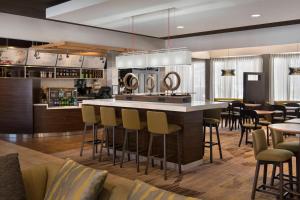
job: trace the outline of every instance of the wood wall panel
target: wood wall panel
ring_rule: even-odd
[[[33,80],[25,79],[0,79],[0,133],[33,133]]]
[[[34,132],[37,133],[65,132],[83,130],[84,125],[82,121],[81,109],[48,109],[48,111],[46,106],[34,106]]]

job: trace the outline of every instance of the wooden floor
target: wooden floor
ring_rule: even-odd
[[[183,172],[181,176],[174,170],[168,170],[168,180],[164,182],[163,173],[157,165],[155,168],[149,167],[149,175],[144,175],[145,163],[141,162],[141,173],[136,173],[135,161],[126,162],[123,168],[120,168],[119,165],[113,166],[110,157],[104,156],[103,161],[92,160],[91,155],[91,148],[86,146],[83,157],[79,157],[79,150],[81,139],[80,133],[64,134],[41,134],[37,135],[33,138],[30,136],[0,135],[0,139],[7,141],[33,149],[62,158],[71,158],[85,165],[95,168],[108,170],[110,173],[131,179],[139,179],[157,186],[161,188],[181,194],[196,197],[207,200],[246,200],[250,199],[250,193],[252,188],[252,184],[255,166],[255,162],[251,145],[243,144],[239,149],[238,144],[240,134],[237,130],[232,132],[222,128],[220,132],[223,151],[223,160],[219,160],[217,147],[214,148],[214,164],[209,163],[209,153],[208,148],[205,152],[204,164]],[[257,193],[257,199],[275,199],[275,197],[265,194]],[[298,140],[295,138],[289,138],[289,140]],[[269,171],[272,169],[270,165]]]

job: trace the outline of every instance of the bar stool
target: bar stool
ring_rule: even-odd
[[[139,151],[140,153],[139,146],[139,132],[145,129],[146,127],[146,122],[141,122],[140,119],[138,110],[134,109],[122,109],[122,116],[123,128],[125,129],[125,133],[124,138],[122,156],[120,166],[122,169],[125,153],[125,152],[129,152],[128,147],[128,133],[131,132],[135,132],[136,134],[136,156],[137,172],[139,172]]]
[[[80,156],[84,155],[83,154],[84,144],[87,143],[92,143],[93,145],[93,160],[95,157],[95,149],[97,152],[97,146],[100,142],[100,140],[98,140],[97,135],[98,126],[100,122],[100,116],[98,116],[95,114],[95,110],[94,106],[86,105],[82,105],[82,117],[84,124],[83,138],[82,141],[81,145]],[[93,140],[87,141],[85,141],[87,129],[90,125],[93,129]],[[101,140],[102,145],[103,147],[103,140]]]
[[[112,130],[112,134],[113,158],[113,165],[115,165],[116,153],[115,134],[115,128],[121,126],[122,124],[121,120],[119,119],[117,119],[116,114],[115,108],[111,107],[100,107],[101,124],[102,124],[105,130],[106,134],[106,141],[107,153],[109,156],[109,130]],[[99,160],[101,160],[102,149],[102,145],[101,147]]]
[[[274,130],[271,130],[272,140],[274,150],[275,149],[283,149],[288,150],[294,153],[294,157],[295,155],[296,159],[300,159],[298,156],[297,156],[300,149],[300,146],[299,141],[294,141],[288,142],[284,141],[284,136],[282,132]],[[271,185],[274,185],[274,179],[278,179],[278,175],[276,176],[275,177],[276,171],[276,167],[274,164],[272,172]],[[286,176],[285,174],[284,176]]]
[[[253,132],[252,137],[253,135],[253,142],[254,156],[257,161],[254,180],[253,185],[251,199],[255,199],[255,195],[256,191],[272,194],[277,196],[282,200],[284,195],[284,191],[283,166],[284,163],[288,163],[289,171],[289,181],[291,189],[293,188],[292,179],[292,158],[293,154],[291,151],[280,149],[268,149],[268,147],[266,139],[264,130],[260,129]],[[279,178],[280,182],[279,188],[279,193],[275,193],[270,191],[266,191],[266,189],[274,189],[278,190],[278,188],[271,186],[266,185],[267,175],[267,170],[268,164],[277,165],[279,166],[280,170]],[[263,184],[257,188],[257,183],[261,164],[264,165],[263,178]]]
[[[167,158],[167,154],[166,150],[167,150],[166,136],[173,133],[177,133],[177,158],[179,174],[181,174],[181,153],[182,149],[181,147],[180,132],[182,129],[181,127],[175,124],[169,124],[167,118],[166,112],[147,111],[147,123],[148,131],[150,134],[150,138],[148,148],[147,164],[146,165],[145,174],[148,174],[148,168],[151,157],[153,159],[154,156],[151,156],[153,139],[154,136],[163,136],[163,159],[159,159],[159,160],[163,160],[164,176],[165,181],[167,178],[167,161],[166,163]]]
[[[204,131],[204,142],[205,144],[209,144],[208,146],[204,145],[206,147],[210,148],[210,163],[214,162],[213,161],[213,146],[218,144],[219,150],[220,159],[222,159],[222,151],[219,133],[219,128],[221,113],[221,109],[210,109],[212,110],[208,110],[204,111],[204,117],[203,121]],[[206,127],[209,127],[210,131],[210,138],[209,142],[206,142],[205,139]],[[217,142],[213,142],[212,136],[212,132],[213,126],[216,130],[217,140]]]

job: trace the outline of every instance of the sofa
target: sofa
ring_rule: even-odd
[[[59,169],[61,168],[62,164],[55,163],[49,163],[33,166],[29,168],[22,170],[22,174],[25,187],[26,195],[27,199],[34,200],[43,200],[47,190],[51,185]],[[117,176],[109,174],[105,182],[104,187],[100,194],[99,199],[104,200],[125,200],[128,196],[134,183],[133,181]]]

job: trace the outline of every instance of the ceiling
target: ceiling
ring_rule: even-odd
[[[130,32],[133,30],[134,33],[156,37],[166,37],[169,35],[181,35],[206,32],[239,28],[259,25],[259,26],[268,24],[268,27],[277,22],[295,21],[300,24],[300,0],[290,0],[286,1],[282,0],[87,0],[83,1],[79,0],[72,0],[49,8],[48,7],[46,17],[50,19],[86,25],[110,29],[119,31]],[[168,9],[170,14],[170,30],[168,34]],[[260,14],[261,16],[257,18],[252,18],[251,14]],[[184,26],[183,30],[176,28],[178,26]]]
[[[68,1],[66,0],[25,0],[27,1],[21,0],[1,0],[0,7],[0,12],[8,13],[12,14],[25,16],[44,19],[46,16],[46,8],[62,3]]]

